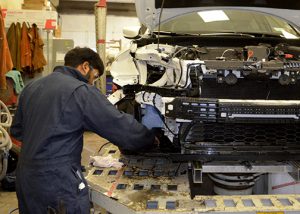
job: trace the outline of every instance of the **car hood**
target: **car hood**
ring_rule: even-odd
[[[234,9],[248,10],[262,12],[270,14],[281,18],[292,24],[300,30],[300,1],[288,0],[283,1],[281,0],[245,0],[241,1],[233,0],[164,0],[164,7],[161,18],[161,23],[178,16],[192,12],[205,10]],[[147,27],[152,32],[156,26],[158,26],[161,7],[163,0],[135,0],[137,14],[141,23]]]

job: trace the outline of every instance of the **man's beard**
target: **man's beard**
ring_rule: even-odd
[[[86,75],[83,76],[88,80],[89,83],[93,85],[94,83],[94,81],[91,82],[91,78],[92,72],[94,70],[90,69]]]

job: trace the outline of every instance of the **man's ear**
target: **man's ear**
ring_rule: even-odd
[[[90,70],[90,65],[88,61],[86,61],[82,63],[82,68],[85,74],[87,74]]]
[[[81,74],[83,75],[87,75],[90,69],[89,68],[89,63],[86,61],[76,67],[77,70],[80,71]]]

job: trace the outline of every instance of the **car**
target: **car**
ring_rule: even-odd
[[[112,64],[110,71],[113,77],[113,82],[117,89],[108,99],[120,109],[131,114],[139,121],[156,132],[161,141],[161,148],[147,152],[159,156],[164,155],[176,161],[271,161],[300,160],[300,18],[299,14],[300,2],[289,1],[265,0],[234,1],[208,0],[173,1],[169,0],[136,0],[137,14],[142,25],[142,28],[124,28],[124,36],[132,40],[130,48],[120,54]]]

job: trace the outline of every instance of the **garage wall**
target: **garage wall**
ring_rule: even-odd
[[[269,194],[300,194],[300,182],[295,181],[289,174],[285,173],[278,173],[276,174],[270,174],[269,177]]]
[[[135,26],[140,25],[140,23],[137,17],[126,17],[124,13],[124,16],[109,15],[107,18],[107,41],[112,40],[116,40],[121,39],[123,48],[128,48],[131,40],[125,39],[123,36],[123,28],[126,26]]]
[[[89,15],[83,14],[81,15],[60,15],[61,21],[61,37],[67,39],[73,39],[74,41],[75,46],[86,46],[94,49],[96,48],[95,43],[96,45],[95,30],[95,24],[94,15]]]
[[[59,16],[61,16],[62,26],[62,38],[69,38],[74,39],[75,46],[87,46],[95,50],[96,48],[96,43],[95,22],[95,18],[94,14],[89,14],[73,15],[63,14]],[[140,25],[139,24],[138,18],[133,16],[126,16],[126,13],[119,13],[119,15],[111,14],[107,15],[107,31],[106,29],[107,36],[106,40],[117,40],[122,39],[122,47],[125,48],[129,46],[130,40],[123,38],[122,30],[124,26]]]
[[[62,38],[73,39],[76,46],[87,46],[95,50],[96,50],[96,45],[95,22],[95,18],[94,14],[61,14]],[[122,30],[124,26],[128,26],[139,25],[139,22],[134,11],[109,10],[107,18],[107,41],[112,40],[122,40],[122,49],[129,47],[130,40],[123,38]],[[0,0],[0,4],[2,8],[13,9],[21,9],[23,0]]]

